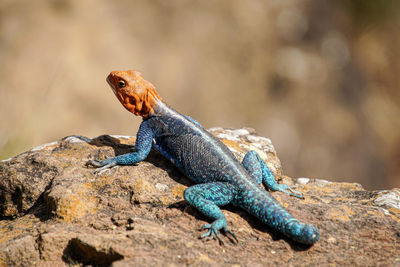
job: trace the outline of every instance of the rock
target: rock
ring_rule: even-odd
[[[380,191],[365,191],[360,184],[348,183],[335,183],[324,180],[303,177],[296,179],[282,175],[281,165],[270,140],[256,135],[252,129],[229,129],[215,128],[211,131],[223,141],[240,160],[249,149],[257,150],[280,181],[305,194],[305,200],[300,200],[278,192],[272,193],[294,216],[305,222],[312,223],[320,230],[321,238],[314,246],[308,247],[296,243],[273,231],[245,212],[228,205],[223,211],[231,228],[239,238],[239,243],[235,244],[226,236],[222,236],[226,246],[221,246],[215,240],[209,241],[199,240],[200,227],[209,221],[182,198],[186,187],[192,184],[177,168],[156,151],[152,151],[146,160],[134,166],[118,166],[95,175],[92,168],[84,166],[89,159],[102,158],[130,152],[135,138],[122,136],[101,136],[93,139],[77,136],[72,136],[34,149],[0,163],[0,266],[57,265],[110,265],[121,266],[144,265],[216,265],[249,265],[253,266],[276,265],[392,265],[400,263],[400,189]]]
[[[40,261],[39,253],[33,236],[28,235],[28,236],[19,237],[9,241],[0,244],[0,265],[15,266],[33,266],[37,265]]]

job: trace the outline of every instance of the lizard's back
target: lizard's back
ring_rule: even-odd
[[[241,164],[237,161],[231,151],[216,138],[199,125],[165,105],[162,112],[157,113],[160,115],[149,118],[148,120],[155,133],[155,147],[181,169],[186,175],[197,183],[212,182],[220,181],[224,182],[228,182],[235,185],[237,180],[248,180],[248,174]],[[254,182],[248,181],[252,184]]]

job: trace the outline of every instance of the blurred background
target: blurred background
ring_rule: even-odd
[[[124,110],[104,80],[111,70],[136,69],[143,73],[144,78],[153,83],[164,100],[174,108],[195,118],[207,128],[218,126],[238,128],[245,126],[253,128],[261,135],[271,139],[282,162],[285,174],[294,177],[313,177],[339,181],[358,182],[368,189],[387,189],[400,186],[400,15],[400,0],[350,0],[346,1],[310,0],[195,1],[187,0],[130,1],[126,0],[50,0],[44,1],[0,0],[0,159],[8,158],[40,144],[57,140],[73,133],[93,137],[103,134],[135,135],[141,120]]]

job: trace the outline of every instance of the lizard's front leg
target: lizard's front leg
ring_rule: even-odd
[[[203,225],[202,229],[207,229],[209,230],[200,237],[202,238],[211,239],[215,236],[223,245],[223,243],[218,234],[218,230],[223,230],[227,233],[231,234],[237,242],[236,236],[227,228],[227,221],[219,206],[227,205],[229,203],[233,201],[237,194],[236,188],[231,184],[220,182],[210,183],[198,184],[190,187],[185,190],[184,195],[185,200],[198,209],[201,213],[214,220],[211,224],[207,224]]]
[[[263,183],[268,188],[274,191],[279,191],[299,198],[304,199],[301,193],[294,190],[285,184],[278,184],[275,179],[274,175],[267,165],[255,150],[250,150],[245,156],[242,162],[242,164],[249,173],[256,181],[259,184]]]
[[[137,136],[135,146],[135,152],[130,153],[117,156],[113,158],[108,158],[104,160],[89,160],[86,164],[96,167],[95,172],[99,172],[105,169],[110,168],[117,165],[132,165],[144,160],[150,152],[152,146],[153,136],[154,135],[152,130],[145,119],[141,124]]]

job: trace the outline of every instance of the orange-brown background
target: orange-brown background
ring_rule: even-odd
[[[177,110],[190,115],[207,127],[253,127],[259,134],[271,138],[282,161],[285,173],[295,177],[315,177],[341,181],[356,181],[371,189],[400,187],[400,66],[399,3],[394,0],[381,1],[374,0],[334,1],[321,0],[217,1],[160,0],[156,1],[54,0],[41,1],[15,0],[1,0],[0,5],[0,160],[15,155],[34,146],[73,134],[96,136],[102,134],[135,135],[140,120],[124,110],[104,81],[110,70],[137,69],[156,86],[161,96]]]

